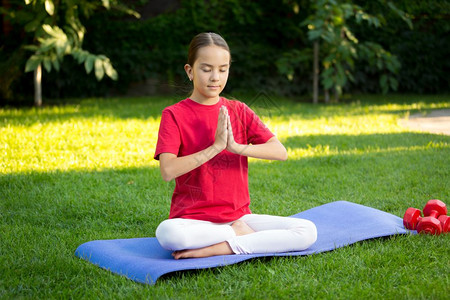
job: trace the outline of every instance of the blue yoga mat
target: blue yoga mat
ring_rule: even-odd
[[[145,238],[140,238],[90,241],[78,246],[75,255],[112,272],[125,276],[130,279],[141,283],[154,284],[159,277],[170,272],[186,270],[209,268],[233,264],[256,257],[277,256],[299,256],[329,251],[361,241],[369,239],[411,232],[404,228],[402,219],[394,215],[372,208],[357,204],[344,201],[337,201],[307,210],[290,217],[307,219],[314,222],[318,231],[318,238],[315,244],[307,250],[296,252],[255,254],[247,255],[228,255],[203,258],[196,258],[176,260],[172,257],[171,252],[163,249],[155,237]]]

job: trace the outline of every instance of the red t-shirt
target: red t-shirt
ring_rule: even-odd
[[[250,201],[248,185],[248,166],[247,157],[239,155],[224,150],[205,163],[189,172],[176,178],[176,184],[172,199],[169,218],[185,218],[203,220],[220,223],[233,221],[251,212],[249,208]],[[223,104],[227,107],[232,125],[235,141],[240,144],[263,144],[275,135],[265,126],[254,112],[242,102],[221,98],[216,105],[202,105],[188,98],[164,109],[162,113],[157,145],[154,158],[158,160],[161,153],[173,153],[179,157],[189,155],[205,149],[213,144],[217,126],[219,110]]]

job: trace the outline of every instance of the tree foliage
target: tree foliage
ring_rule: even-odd
[[[370,36],[371,40],[381,45],[390,52],[396,55],[401,65],[400,69],[396,77],[401,91],[420,93],[435,93],[450,92],[450,60],[448,60],[448,50],[450,46],[450,21],[450,0],[431,0],[427,1],[415,0],[398,0],[394,2],[400,13],[386,5],[386,1],[371,1],[353,0],[367,9],[376,12],[382,12],[388,26],[384,26],[379,30],[373,30],[365,26],[355,27],[355,33],[360,36]],[[361,64],[357,66],[359,70],[359,76],[353,86],[359,86],[370,78],[371,74],[366,72],[365,65]],[[405,22],[404,17],[411,20],[413,28]],[[372,85],[370,89],[375,89]]]
[[[51,16],[45,8],[45,1],[35,0],[26,5],[23,0],[10,1],[12,9],[0,8],[5,17],[13,26],[13,32],[8,35],[0,35],[0,97],[14,99],[30,93],[30,74],[23,74],[27,58],[49,47],[47,59],[41,60],[44,69],[48,69],[43,79],[43,93],[48,98],[100,96],[133,92],[137,83],[144,83],[150,93],[167,92],[186,95],[192,86],[186,81],[183,66],[186,62],[187,45],[194,35],[203,31],[216,31],[225,37],[232,51],[232,69],[225,93],[232,94],[264,92],[289,96],[305,96],[312,92],[312,75],[313,41],[320,41],[321,89],[338,85],[344,93],[357,91],[375,93],[390,91],[429,93],[450,92],[450,62],[447,58],[450,45],[449,33],[450,2],[442,0],[423,1],[419,0],[336,1],[288,0],[247,1],[231,0],[180,0],[175,9],[137,21],[116,12],[113,5],[119,1],[109,1],[109,10],[105,1],[53,0],[54,12]],[[73,12],[83,26],[84,34],[82,42],[64,42],[64,36],[59,34],[58,28],[66,34],[67,40],[79,41],[78,32],[67,20],[65,3],[82,3]],[[108,56],[119,76],[116,81],[110,80],[106,69],[99,63]],[[145,15],[146,0],[122,1]],[[97,67],[107,80],[95,81],[96,61],[98,57]],[[33,52],[26,52],[22,45],[34,45]],[[48,39],[47,44],[39,43],[38,37]],[[51,26],[50,34],[43,29],[45,24]],[[31,68],[40,61],[36,59],[29,62]],[[82,51],[65,52],[74,49],[81,45]],[[320,16],[325,22],[316,23]],[[411,20],[414,27],[407,25]]]
[[[391,90],[397,90],[398,84],[396,77],[400,67],[399,59],[380,45],[369,40],[363,40],[356,36],[352,27],[365,23],[376,29],[387,25],[383,17],[370,14],[360,6],[348,0],[319,0],[310,2],[314,11],[299,25],[307,27],[307,38],[312,42],[321,43],[321,83],[325,90],[333,89],[337,95],[342,94],[344,88],[349,82],[354,82],[355,61],[364,60],[369,66],[381,74],[379,81],[383,94]],[[312,59],[310,47],[302,50],[294,49],[285,54],[278,62],[279,71],[286,74],[291,81],[294,76],[294,70],[293,65]],[[388,1],[387,5],[406,22],[411,25],[411,21],[404,12],[396,8],[394,4]]]
[[[104,55],[93,54],[87,51],[82,48],[84,38],[86,33],[86,29],[82,23],[81,18],[88,18],[97,10],[102,8],[106,9],[115,8],[130,14],[138,15],[115,0],[99,0],[95,1],[75,0],[24,0],[25,7],[16,2],[9,10],[3,10],[3,13],[7,14],[15,23],[21,25],[26,33],[33,36],[33,43],[30,45],[25,45],[25,49],[29,50],[33,52],[26,62],[25,68],[25,72],[34,71],[41,63],[49,73],[52,69],[59,71],[64,57],[67,55],[73,56],[79,64],[84,64],[85,70],[88,74],[93,70],[97,79],[101,80],[105,74],[113,80],[117,80],[118,76],[117,72],[112,65],[108,57]]]
[[[28,60],[25,67],[26,72],[35,70],[41,63],[49,73],[53,68],[58,71],[60,70],[60,65],[65,55],[71,55],[76,59],[79,64],[84,64],[85,69],[88,74],[94,69],[95,75],[98,80],[101,80],[105,74],[113,80],[117,80],[118,76],[117,72],[113,67],[109,59],[104,55],[100,55],[92,54],[82,49],[82,45],[86,30],[80,20],[80,16],[88,18],[93,12],[101,7],[109,9],[113,6],[126,10],[124,7],[119,5],[118,1],[104,0],[99,1],[69,0],[25,0],[27,17],[29,20],[25,25],[25,31],[34,33],[34,40],[37,41],[37,45],[29,45],[25,47],[35,53]]]

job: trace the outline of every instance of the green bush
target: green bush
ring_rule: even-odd
[[[298,35],[300,30],[296,24],[300,22],[300,18],[293,16],[284,20],[280,17],[293,15],[288,5],[281,5],[275,1],[260,3],[242,3],[238,1],[211,1],[207,4],[196,1],[182,1],[182,7],[176,11],[142,21],[132,21],[119,18],[111,19],[111,15],[105,13],[87,21],[87,32],[84,46],[87,50],[106,54],[111,60],[119,73],[119,80],[115,82],[108,80],[97,82],[82,73],[83,69],[71,61],[64,62],[62,73],[48,74],[45,80],[48,84],[53,83],[57,85],[57,89],[46,91],[51,97],[104,95],[111,91],[125,93],[131,84],[150,78],[173,91],[180,90],[188,92],[189,88],[183,68],[187,58],[187,48],[191,38],[199,32],[208,31],[217,32],[224,36],[231,48],[233,60],[231,74],[233,80],[229,81],[226,92],[258,91],[262,89],[280,94],[297,94],[305,92],[309,84],[301,78],[293,85],[286,79],[278,74],[275,63],[283,49],[295,46],[304,46]],[[278,17],[281,22],[274,21]]]
[[[374,30],[366,26],[357,27],[357,35],[364,36],[370,36],[373,40],[398,57],[401,65],[397,78],[399,85],[398,90],[402,92],[429,93],[450,92],[450,63],[448,57],[450,26],[448,19],[450,15],[450,1],[435,0],[431,1],[411,0],[402,0],[394,2],[396,6],[407,13],[412,20],[413,29],[409,28],[406,23],[391,11],[384,14],[384,19],[388,26],[383,27],[383,30]],[[371,80],[374,74],[364,65],[360,64],[356,82],[350,89],[358,89],[364,92],[377,92],[379,87]],[[376,12],[383,12],[383,4],[379,1],[357,1],[367,9]]]

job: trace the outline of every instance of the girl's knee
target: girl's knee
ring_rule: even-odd
[[[301,220],[303,221],[301,226],[294,228],[293,231],[295,231],[302,235],[302,243],[304,247],[304,249],[306,249],[313,245],[317,240],[317,229],[314,223],[308,220]]]
[[[169,219],[160,223],[156,230],[155,234],[157,239],[160,244],[164,249],[173,251],[186,249],[186,239],[185,235],[182,230],[182,226],[181,226],[173,219]]]
[[[317,240],[317,229],[314,223],[310,221],[306,222],[308,223],[307,227],[309,228],[307,230],[309,233],[311,245],[314,244]]]
[[[306,226],[307,240],[308,238],[309,247],[314,244],[317,240],[317,229],[314,223],[308,220],[306,220],[305,226]]]

